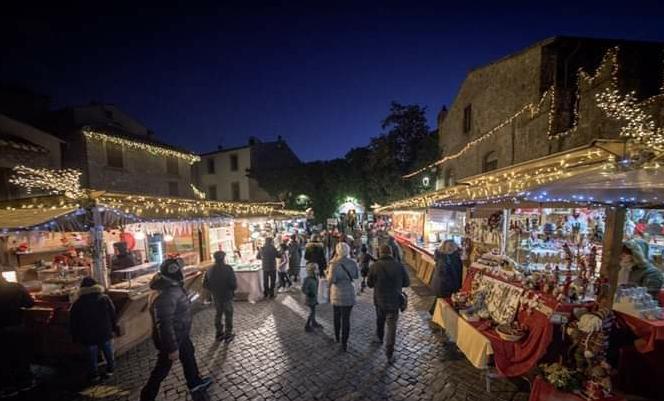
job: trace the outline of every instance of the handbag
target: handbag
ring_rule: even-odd
[[[408,305],[408,295],[404,292],[402,291],[400,295],[400,303],[399,308],[401,312],[404,312],[406,309]]]
[[[353,286],[356,295],[361,293],[361,284],[360,280],[354,280],[349,272],[343,264],[344,263],[339,263],[342,268],[346,273],[350,281]]]

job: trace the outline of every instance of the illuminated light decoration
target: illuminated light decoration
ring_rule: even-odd
[[[141,231],[139,231],[134,233],[134,238],[139,241],[144,240],[146,236],[144,235],[146,234]]]
[[[163,240],[166,242],[172,242],[174,239],[173,235],[169,234],[165,234],[163,237]]]
[[[44,168],[32,168],[21,165],[13,167],[14,174],[10,177],[9,182],[17,186],[24,188],[29,195],[35,190],[44,191],[51,195],[62,195],[73,199],[81,197],[85,195],[85,191],[80,188],[80,180],[81,172],[73,169],[64,169],[60,170]]]
[[[528,112],[531,118],[541,113],[544,105],[548,103],[549,107],[547,134],[548,139],[554,139],[566,136],[574,132],[578,128],[579,112],[580,90],[582,83],[590,84],[611,65],[611,82],[617,82],[618,70],[617,53],[618,55],[618,46],[607,50],[598,68],[596,69],[594,74],[590,74],[579,68],[577,74],[577,90],[572,127],[564,131],[554,133],[554,121],[556,109],[556,96],[555,87],[552,86],[544,92],[537,103],[529,103],[525,105],[515,113],[488,131],[482,134],[477,138],[467,143],[458,151],[411,173],[401,176],[405,179],[413,177],[423,172],[442,165],[449,161],[457,159],[479,144],[491,138],[503,128],[511,124],[514,120]]]
[[[190,184],[191,187],[194,194],[196,198],[201,199],[205,199],[206,197],[206,196],[205,192],[202,191],[192,184]]]
[[[158,157],[173,157],[181,159],[191,165],[201,160],[200,156],[189,153],[182,152],[165,147],[144,143],[139,141],[135,141],[96,131],[94,131],[86,127],[87,128],[83,128],[83,134],[87,140],[92,140],[104,143],[108,142],[127,147],[133,149],[147,152]]]
[[[643,103],[638,102],[634,91],[621,95],[616,86],[612,86],[597,94],[596,99],[598,107],[604,111],[609,117],[625,123],[620,129],[620,136],[630,139],[637,143],[644,145],[658,151],[664,151],[664,128],[656,126],[655,118],[652,115],[645,111]]]

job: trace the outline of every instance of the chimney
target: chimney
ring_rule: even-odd
[[[219,144],[217,147],[217,150],[222,150],[223,149],[223,145]]]
[[[254,136],[250,136],[248,142],[249,146],[252,146],[260,142],[258,138]]]
[[[440,127],[445,119],[448,113],[446,106],[443,106],[437,116],[437,123],[438,127]]]
[[[153,130],[149,129],[148,128],[146,135],[147,133],[147,137],[152,139],[153,137],[154,139],[155,134]]]

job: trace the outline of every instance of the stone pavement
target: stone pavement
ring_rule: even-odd
[[[305,333],[303,328],[307,313],[299,290],[277,296],[275,300],[250,304],[242,301],[235,304],[235,328],[237,336],[230,345],[214,342],[213,307],[206,307],[197,312],[194,320],[193,339],[202,374],[213,376],[215,382],[202,400],[278,400],[293,401],[324,400],[433,400],[437,401],[522,400],[528,399],[523,384],[500,380],[493,382],[491,394],[486,392],[484,374],[471,366],[453,344],[446,342],[439,329],[431,326],[428,310],[433,301],[428,290],[413,277],[413,287],[407,290],[410,302],[409,309],[400,316],[395,360],[392,365],[387,364],[383,349],[370,343],[374,336],[374,314],[370,289],[361,296],[352,313],[351,330],[348,353],[342,353],[334,342],[331,305],[319,305],[318,319],[325,327],[314,333]],[[116,376],[99,385],[86,388],[77,387],[60,372],[43,384],[37,394],[25,394],[23,398],[34,400],[135,400],[155,361],[156,354],[150,341],[146,342],[117,360]],[[179,363],[175,363],[173,371],[163,384],[159,400],[190,400]]]

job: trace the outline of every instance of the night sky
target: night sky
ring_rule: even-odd
[[[249,135],[269,140],[281,134],[303,161],[341,157],[351,148],[366,145],[371,137],[380,133],[380,120],[386,116],[391,101],[426,105],[432,128],[440,106],[451,103],[467,71],[553,35],[567,35],[664,41],[664,8],[659,1],[583,2],[487,2],[436,2],[429,6],[408,1],[373,4],[366,2],[309,2],[299,5],[294,1],[197,6],[191,0],[179,6],[134,9],[111,2],[89,2],[91,9],[63,8],[61,1],[47,9],[2,10],[0,80],[4,83],[20,83],[53,98],[54,107],[86,104],[92,100],[115,104],[154,130],[162,140],[200,152],[245,144]]]

